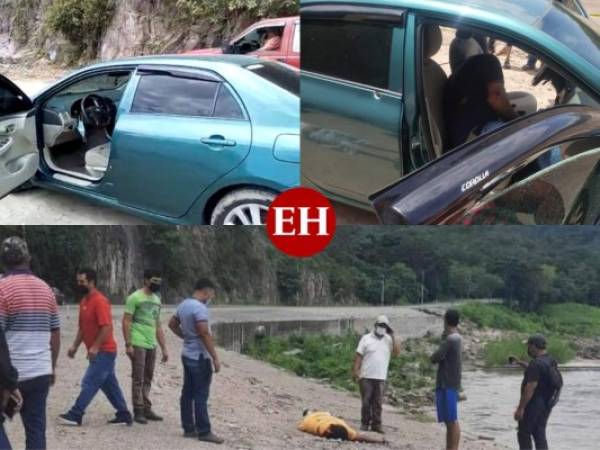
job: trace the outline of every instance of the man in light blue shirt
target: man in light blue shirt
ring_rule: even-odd
[[[193,437],[206,442],[221,444],[223,440],[212,433],[208,410],[208,400],[213,371],[217,374],[220,370],[220,362],[213,341],[210,329],[210,317],[208,309],[208,305],[215,295],[215,286],[209,279],[200,279],[196,283],[192,297],[182,301],[178,307],[175,314],[169,321],[169,328],[179,337],[183,339],[182,359],[184,371],[184,382],[180,402],[181,419],[185,437]]]

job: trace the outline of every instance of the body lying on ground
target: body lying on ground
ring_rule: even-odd
[[[328,439],[346,441],[351,441],[369,443],[385,443],[384,438],[370,436],[356,431],[343,420],[328,413],[330,412],[305,410],[303,418],[298,426],[298,430]]]

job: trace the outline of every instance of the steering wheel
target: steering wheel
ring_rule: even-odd
[[[81,99],[81,118],[84,124],[85,125],[100,128],[105,128],[109,126],[113,119],[115,108],[114,104],[110,99],[93,94],[90,94]]]

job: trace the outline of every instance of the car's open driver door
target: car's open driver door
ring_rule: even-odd
[[[13,83],[0,74],[0,199],[33,177],[38,169],[39,161],[39,154],[36,143],[36,127],[32,101]]]

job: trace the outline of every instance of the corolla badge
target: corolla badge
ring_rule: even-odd
[[[467,181],[461,185],[461,191],[464,192],[469,189],[476,186],[478,184],[484,180],[489,177],[489,170],[485,170],[485,171],[471,179]]]

